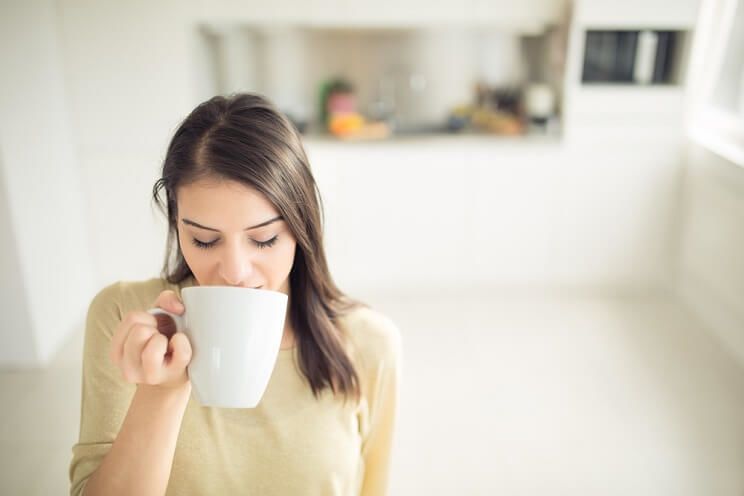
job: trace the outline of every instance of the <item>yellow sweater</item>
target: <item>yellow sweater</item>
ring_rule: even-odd
[[[360,378],[362,390],[361,401],[344,401],[327,390],[316,400],[297,363],[297,348],[280,350],[273,372],[261,402],[255,409],[226,409],[201,406],[192,393],[181,426],[166,495],[382,495],[386,493],[400,377],[401,339],[396,325],[385,316],[369,308],[357,308],[342,318],[339,323],[348,333],[353,350],[351,355]],[[180,295],[181,288],[195,285],[192,276],[177,286],[158,278],[135,282],[117,282],[102,289],[92,300],[87,314],[83,362],[81,418],[79,440],[73,447],[70,467],[71,495],[82,495],[86,481],[112,446],[137,386],[125,382],[108,357],[111,338],[117,324],[128,311],[150,309],[162,290],[171,289]]]

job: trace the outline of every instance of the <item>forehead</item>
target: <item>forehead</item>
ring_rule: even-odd
[[[260,192],[251,186],[231,181],[202,180],[191,184],[179,187],[176,193],[179,215],[213,227],[243,229],[247,226],[260,223],[279,214],[273,204]]]

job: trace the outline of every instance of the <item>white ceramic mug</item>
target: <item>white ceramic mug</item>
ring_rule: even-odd
[[[260,402],[274,368],[282,338],[288,298],[286,294],[268,290],[223,286],[194,286],[185,288],[181,292],[185,312],[180,316],[158,308],[149,309],[147,313],[168,315],[175,321],[177,331],[184,332],[190,341],[192,349],[192,358],[187,370],[195,394],[200,403],[205,406],[232,408],[253,408]]]

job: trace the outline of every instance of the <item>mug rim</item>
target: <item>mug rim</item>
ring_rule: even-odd
[[[283,296],[283,297],[288,298],[288,295],[282,292],[274,290],[265,289],[261,289],[246,287],[242,287],[219,285],[210,285],[204,286],[200,285],[198,286],[191,286],[181,289],[181,293],[193,290],[197,290],[212,289],[216,288],[230,290],[237,290],[241,291],[248,290],[252,292],[256,292],[262,294],[266,293]]]

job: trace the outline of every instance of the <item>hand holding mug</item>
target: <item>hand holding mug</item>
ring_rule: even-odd
[[[177,387],[185,385],[189,380],[187,369],[192,357],[192,349],[188,337],[182,332],[178,332],[169,316],[148,311],[131,311],[126,314],[115,330],[110,349],[110,359],[120,370],[124,379],[131,383],[153,385],[165,387]],[[183,315],[185,308],[174,291],[167,290],[160,293],[153,306],[176,315]]]

